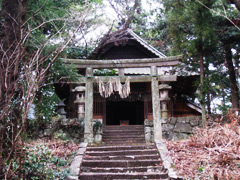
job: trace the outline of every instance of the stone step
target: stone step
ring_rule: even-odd
[[[103,131],[108,130],[144,130],[144,126],[140,125],[142,126],[119,126],[115,125],[117,126],[107,126],[103,127]]]
[[[128,131],[132,130],[139,131],[143,131],[144,129],[144,127],[132,128],[134,127],[124,128],[120,128],[117,127],[113,128],[103,128],[103,131],[111,131],[109,132],[114,131]]]
[[[108,144],[113,145],[117,145],[115,144],[122,145],[126,145],[137,144],[141,144],[146,143],[144,139],[139,139],[141,140],[103,140],[104,145]]]
[[[112,129],[110,130],[103,130],[103,133],[110,134],[116,134],[114,133],[122,134],[126,133],[131,134],[139,134],[144,133],[144,130],[142,129],[136,129],[138,130],[134,129],[128,129],[130,130],[123,129],[125,130],[117,129]]]
[[[113,146],[103,147],[105,146],[101,147],[87,147],[87,150],[90,151],[108,151],[123,150],[135,150],[146,149],[150,149],[154,148],[154,145],[153,144],[149,145],[147,145],[143,144],[145,145],[133,146]]]
[[[87,160],[150,160],[148,159],[160,160],[159,154],[153,154],[149,155],[134,155],[118,156],[85,156],[84,159]]]
[[[123,155],[144,155],[155,154],[157,153],[156,149],[145,149],[141,150],[142,149],[138,150],[128,150],[106,151],[86,151],[85,154],[91,156],[106,156]]]
[[[144,129],[143,125],[142,127],[135,127],[131,126],[127,127],[123,126],[125,127],[119,126],[115,126],[117,127],[103,127],[103,130],[109,131],[108,130],[110,131],[115,130],[120,130],[124,131],[125,129],[125,131],[132,130],[140,130],[138,131],[143,130],[144,130]]]
[[[103,136],[125,136],[127,135],[132,136],[139,136],[143,135],[144,136],[145,135],[144,131],[138,132],[131,131],[129,132],[103,132]]]
[[[128,137],[126,138],[131,137],[145,137],[144,133],[142,134],[138,133],[140,134],[129,133],[125,134],[127,133],[119,134],[115,133],[113,134],[103,133],[103,137],[107,137],[106,138],[110,137],[114,137],[118,138],[122,137],[123,138]]]
[[[102,138],[109,139],[113,138],[114,139],[122,139],[120,138],[125,139],[130,139],[139,138],[137,139],[141,138],[143,139],[146,137],[142,134],[136,135],[131,135],[125,134],[124,136],[118,135],[110,135],[110,136],[103,134]]]
[[[118,142],[145,142],[145,138],[141,137],[142,138],[136,138],[138,137],[134,138],[119,138],[121,139],[117,138],[105,138],[101,140],[104,142],[112,142],[110,141],[114,142],[114,140],[116,145]]]
[[[100,172],[104,173],[108,172],[113,173],[121,173],[125,172],[126,174],[126,172],[130,173],[137,172],[164,172],[165,174],[166,170],[162,167],[158,166],[147,166],[145,167],[112,167],[108,168],[92,167],[82,167],[82,172]]]
[[[144,132],[144,129],[103,129],[103,132],[106,133],[137,133],[135,134],[139,133]]]
[[[80,180],[104,180],[121,179],[141,179],[167,179],[168,177],[169,176],[165,173],[158,173],[154,172],[152,173],[148,172],[144,172],[128,173],[84,173],[84,172],[80,174]]]
[[[152,166],[161,165],[159,160],[95,160],[83,160],[82,165],[82,166],[89,167],[135,167]]]
[[[128,125],[124,126],[118,125],[106,125],[102,127],[105,128],[113,128],[117,127],[124,128],[134,127],[135,128],[144,127],[144,125]]]
[[[124,146],[128,145],[131,146],[132,145],[133,146],[138,145],[136,146],[141,145],[142,145],[146,144],[145,140],[144,142],[119,142],[118,141],[117,146],[122,146],[126,145]],[[102,146],[108,147],[111,146],[116,146],[116,144],[113,140],[113,142],[108,143],[110,142],[103,142]]]
[[[127,141],[125,140],[145,140],[145,137],[143,136],[138,137],[140,136],[131,136],[133,137],[129,136],[131,137],[126,136],[122,137],[121,136],[119,137],[115,136],[117,137],[110,137],[112,136],[107,137],[103,136],[102,139],[103,141],[108,140],[116,141],[114,140],[118,141],[119,140]]]

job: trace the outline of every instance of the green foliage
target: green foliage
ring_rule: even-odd
[[[198,170],[199,172],[203,172],[204,171],[204,167],[199,167]]]
[[[117,75],[117,71],[113,69],[97,69],[95,70],[94,71],[94,76],[116,76]]]
[[[51,0],[47,1],[43,0],[30,0],[28,3],[28,19],[27,23],[30,28],[31,34],[27,42],[27,45],[29,54],[37,50],[44,45],[44,47],[41,55],[49,59],[41,66],[45,67],[48,66],[52,59],[52,56],[49,56],[57,47],[61,46],[68,38],[69,34],[79,23],[78,17],[85,6],[85,1],[71,0],[63,0],[59,1],[55,0]],[[28,127],[38,127],[34,130],[39,130],[45,128],[51,122],[51,117],[56,115],[56,106],[60,99],[58,97],[55,92],[54,85],[56,83],[61,83],[70,81],[74,82],[78,81],[79,76],[78,71],[73,65],[65,66],[61,59],[57,59],[51,67],[44,82],[39,90],[38,89],[37,95],[34,101],[35,109],[35,120],[31,120]],[[78,43],[73,40],[60,56],[67,56],[71,58],[85,58],[88,54],[87,52],[91,50],[91,48],[82,48],[81,46],[75,45]],[[102,0],[88,0],[88,9],[94,9],[94,4],[100,4]],[[83,25],[82,29],[86,29],[85,25]]]
[[[64,180],[67,175],[69,174],[69,170],[67,167],[69,164],[68,160],[63,158],[60,158],[56,156],[52,155],[52,153],[48,146],[42,145],[36,145],[32,147],[25,147],[23,150],[25,155],[24,160],[22,164],[21,176],[25,179],[34,180],[50,180],[55,179]],[[19,166],[18,162],[13,161],[15,162],[12,162],[13,170],[17,168]],[[19,179],[22,177],[18,177],[17,174],[11,178],[15,179]],[[9,165],[9,163],[5,163],[5,167]]]
[[[102,129],[102,123],[100,121],[96,121],[95,123],[94,121],[93,128],[93,132],[95,133]]]
[[[186,71],[199,72],[199,67],[200,51],[204,52],[203,53],[205,77],[203,85],[201,87],[199,81],[195,83],[199,88],[198,92],[201,92],[198,97],[201,102],[205,102],[209,101],[205,95],[209,94],[210,100],[217,99],[221,99],[225,102],[228,98],[230,94],[230,90],[229,75],[225,67],[224,44],[231,43],[233,48],[237,49],[235,44],[237,39],[239,39],[240,34],[238,29],[230,24],[227,19],[208,9],[198,2],[190,0],[183,1],[179,0],[160,0],[163,4],[163,11],[158,13],[157,23],[155,26],[155,30],[160,36],[165,38],[167,42],[167,47],[170,47],[170,51],[169,55],[174,55],[183,54],[184,58],[183,61],[186,67],[183,67]],[[201,2],[209,8],[226,15],[231,19],[239,18],[239,13],[226,1],[209,1],[205,0]],[[223,109],[218,106],[222,111]]]
[[[222,105],[217,105],[217,108],[221,111],[223,116],[228,114],[230,112],[228,111],[230,107],[231,109],[231,106],[226,104],[220,104]]]
[[[53,156],[52,153],[48,147],[48,146],[41,145],[39,146],[35,146],[32,148],[25,147],[25,156],[26,154],[25,160],[23,164],[23,170],[25,175],[27,179],[44,179],[48,180],[53,179],[65,179],[66,175],[70,172],[69,171],[68,169],[61,170],[61,168],[69,164],[68,163],[65,159],[64,159]]]
[[[55,0],[47,0],[49,1],[41,0],[29,0],[28,3],[29,11],[28,15],[29,19],[28,23],[30,23],[32,28],[33,27],[39,27],[34,31],[35,35],[38,34],[42,36],[45,35],[53,35],[65,25],[64,22],[65,22],[67,17],[69,17],[70,13],[68,12],[71,7],[74,6],[79,5],[83,5],[83,1],[77,1],[63,0],[59,1]]]
[[[62,62],[62,59],[57,59],[55,63],[53,65],[50,71],[50,75],[49,75],[51,79],[52,83],[53,83],[61,81],[65,82],[70,81],[78,81],[78,78],[79,76],[77,68],[72,64],[67,66]]]
[[[57,115],[56,110],[57,110],[57,106],[60,100],[56,93],[54,85],[54,83],[61,82],[74,81],[78,81],[79,74],[78,76],[77,70],[73,65],[69,65],[68,67],[65,66],[61,59],[58,59],[53,65],[49,72],[45,82],[42,86],[38,91],[34,100],[34,112],[35,118],[27,120],[27,128],[28,134],[32,136],[33,137],[38,136],[39,131],[40,131],[49,126],[52,122],[52,117]]]
[[[87,48],[74,46],[75,45],[71,45],[65,49],[65,54],[67,58],[74,59],[83,59],[88,57],[89,53],[90,52],[94,49],[90,47]]]
[[[67,134],[63,132],[63,131],[61,128],[60,130],[55,133],[54,134],[54,138],[56,139],[63,140],[65,140],[63,141],[68,140]]]
[[[31,128],[35,127],[34,129],[36,132],[43,129],[47,127],[51,122],[52,117],[57,115],[56,111],[57,107],[57,103],[58,104],[60,100],[56,93],[54,85],[54,83],[61,82],[73,81],[78,81],[79,74],[78,76],[77,70],[73,65],[69,65],[68,67],[65,66],[61,59],[58,59],[53,65],[48,74],[48,77],[43,85],[38,91],[36,97],[34,101],[35,109],[35,119],[30,120],[28,124],[28,129],[31,130]]]
[[[42,123],[50,123],[51,121],[52,116],[55,116],[56,114],[56,109],[57,105],[60,100],[56,94],[55,95],[55,90],[53,86],[52,85],[50,86],[41,88],[38,93],[38,95],[35,100],[36,110],[35,108],[37,116],[41,117],[43,119]],[[40,123],[39,120],[38,123]]]

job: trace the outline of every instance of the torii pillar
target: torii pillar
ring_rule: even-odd
[[[86,86],[85,103],[85,112],[84,129],[84,142],[92,143],[93,141],[93,81],[91,76],[93,76],[93,72],[92,68],[87,68],[86,71]]]
[[[153,118],[154,136],[154,141],[157,142],[162,140],[162,136],[161,113],[160,107],[159,90],[158,79],[157,74],[158,76],[158,71],[156,66],[151,66],[151,74],[152,78],[151,82],[152,96],[152,102],[153,114]]]

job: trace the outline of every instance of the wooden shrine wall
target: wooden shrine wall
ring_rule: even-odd
[[[177,98],[177,102],[174,104],[173,105],[173,116],[176,117],[194,116],[201,116],[201,113],[200,113],[196,110],[189,107],[185,101],[178,99]]]

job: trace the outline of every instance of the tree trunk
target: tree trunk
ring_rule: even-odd
[[[211,100],[210,93],[207,93],[207,104],[208,114],[211,114]]]
[[[3,27],[4,29],[4,37],[2,43],[4,40],[4,46],[8,49],[11,47],[15,48],[14,47],[14,45],[20,41],[22,37],[21,34],[22,26],[24,23],[26,19],[27,7],[27,0],[20,0],[22,1],[16,0],[3,0],[2,3],[2,14],[4,21]]]
[[[202,111],[202,122],[203,128],[206,128],[206,113],[205,100],[204,85],[204,65],[203,52],[203,48],[201,44],[198,49],[198,50],[200,57],[200,84],[200,95],[201,99],[200,100]]]
[[[19,123],[21,116],[20,110],[16,104],[14,108],[10,109],[9,107],[12,101],[13,97],[18,101],[16,98],[21,98],[21,89],[18,82],[19,74],[19,66],[20,62],[23,58],[23,53],[21,43],[22,36],[24,33],[23,25],[26,19],[27,7],[27,0],[2,0],[1,17],[1,30],[0,43],[1,47],[0,56],[0,95],[0,105],[1,113],[0,130],[1,128],[0,135],[0,179],[2,179],[4,165],[4,161],[8,156],[10,157],[14,156],[13,152],[16,152],[16,143],[13,141],[18,130],[17,125],[21,125]],[[13,130],[10,135],[7,131],[7,126],[8,127]],[[12,154],[9,153],[9,149],[13,148]],[[7,138],[7,133],[11,139]]]
[[[206,102],[207,106],[207,114],[211,114],[211,93],[208,91],[206,95],[207,97],[207,104]],[[208,69],[204,72],[206,72],[206,76],[208,80],[209,78],[209,73]],[[208,65],[205,67],[209,67],[209,63]]]
[[[237,85],[236,75],[235,72],[232,59],[232,54],[230,45],[225,45],[225,51],[227,67],[229,72],[230,82],[232,98],[232,106],[233,112],[234,112],[238,111],[239,105],[239,99],[238,92],[239,94],[239,89]]]

